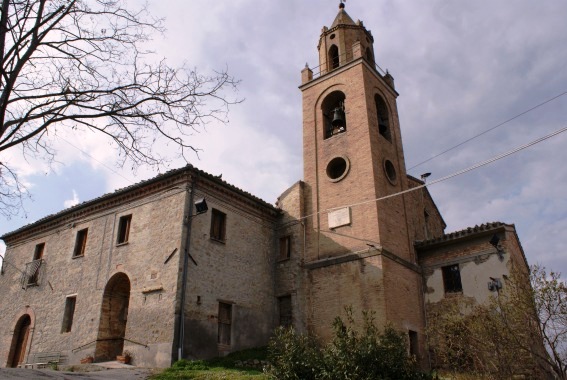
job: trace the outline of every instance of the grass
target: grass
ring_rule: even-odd
[[[205,361],[195,361],[181,360],[173,364],[173,366],[156,375],[151,376],[150,380],[194,379],[199,380],[222,380],[226,379],[243,380],[266,380],[269,378],[259,370],[250,368],[236,368],[236,362],[256,359],[261,360],[266,360],[267,352],[265,347],[261,347],[232,353],[225,357],[217,358]]]

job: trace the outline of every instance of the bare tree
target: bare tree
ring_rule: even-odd
[[[52,163],[55,157],[53,142],[60,130],[92,131],[106,135],[118,151],[117,160],[118,165],[131,164],[133,169],[141,165],[162,166],[171,156],[171,151],[187,160],[186,153],[197,150],[186,140],[190,134],[212,120],[226,121],[228,106],[238,101],[229,99],[226,91],[235,89],[236,81],[224,71],[205,76],[187,68],[173,69],[164,62],[152,63],[143,47],[152,33],[161,33],[163,29],[162,20],[151,18],[145,7],[136,11],[127,9],[123,0],[1,0],[0,33],[0,154],[10,149],[19,148],[23,158],[40,158]],[[0,156],[0,214],[9,217],[20,212],[22,198],[27,193],[12,164]],[[154,150],[156,141],[164,141],[171,146],[166,156]]]
[[[475,305],[473,300],[463,298],[446,301],[430,313],[429,339],[434,355],[435,365],[457,372],[472,372],[487,378],[510,378],[521,373],[529,378],[548,379],[567,379],[567,286],[558,273],[554,272],[549,273],[542,267],[532,266],[529,273],[513,269],[511,276],[504,282],[504,286],[487,304]]]

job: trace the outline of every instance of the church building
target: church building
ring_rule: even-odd
[[[323,27],[318,43],[319,67],[302,69],[300,90],[303,98],[303,178],[282,193],[274,206],[190,164],[80,204],[1,236],[7,246],[6,257],[0,276],[0,367],[14,367],[30,363],[41,353],[58,353],[70,365],[91,354],[95,361],[108,361],[128,350],[135,366],[166,367],[179,358],[208,358],[251,347],[266,345],[275,327],[285,324],[301,332],[311,332],[325,340],[331,339],[333,318],[345,314],[345,307],[352,307],[355,319],[362,319],[362,311],[374,312],[377,326],[391,325],[408,335],[408,348],[426,369],[430,362],[425,330],[429,310],[438,303],[465,296],[482,303],[502,287],[513,266],[528,268],[514,225],[495,222],[445,234],[445,223],[423,180],[407,175],[393,77],[375,64],[374,38],[361,21],[353,21],[342,4],[330,27]]]

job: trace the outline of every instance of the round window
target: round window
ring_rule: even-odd
[[[390,182],[390,183],[395,184],[397,179],[397,176],[395,168],[393,164],[390,160],[385,160],[384,163],[384,169],[387,177]]]
[[[335,38],[335,34],[331,34],[330,38],[331,40]]]
[[[326,169],[326,173],[329,178],[332,182],[337,182],[343,179],[347,174],[349,170],[350,163],[346,157],[334,157],[328,164]]]

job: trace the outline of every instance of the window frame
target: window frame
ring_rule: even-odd
[[[293,327],[293,309],[292,296],[289,294],[282,296],[278,297],[279,326],[288,327]],[[284,314],[285,309],[282,307],[284,301],[290,303],[288,308],[289,312]],[[284,307],[288,305],[283,305]]]
[[[40,260],[43,258],[45,251],[45,242],[44,242],[36,244],[34,251],[33,260],[33,261]]]
[[[444,289],[445,294],[462,294],[463,290],[462,282],[459,264],[453,264],[441,267],[442,273]]]
[[[132,213],[127,215],[123,215],[119,218],[118,229],[117,234],[116,245],[123,245],[129,243],[129,237],[131,228],[132,218]]]
[[[279,252],[278,261],[283,261],[290,260],[291,258],[292,246],[292,242],[291,235],[286,235],[279,238]]]
[[[76,235],[75,244],[72,257],[73,258],[83,257],[85,253],[88,235],[88,228],[85,228],[78,231],[77,231]]]
[[[385,99],[381,95],[377,93],[374,97],[374,102],[375,104],[379,135],[380,135],[389,142],[392,143],[392,127],[390,119],[390,111]]]
[[[226,226],[227,214],[217,209],[213,208],[211,212],[210,237],[211,240],[223,243],[227,242],[226,241]]]
[[[39,277],[42,264],[43,256],[44,256],[46,243],[44,242],[36,244],[34,251],[33,259],[31,263],[34,263],[33,266],[34,266],[33,273],[29,274],[26,281],[26,286],[39,286]],[[34,262],[39,262],[38,264]]]
[[[219,301],[218,308],[218,325],[217,344],[225,346],[231,346],[232,340],[232,328],[233,304],[225,302]]]
[[[61,333],[68,333],[72,331],[73,322],[76,306],[77,296],[75,295],[66,296],[64,313],[62,322]]]

